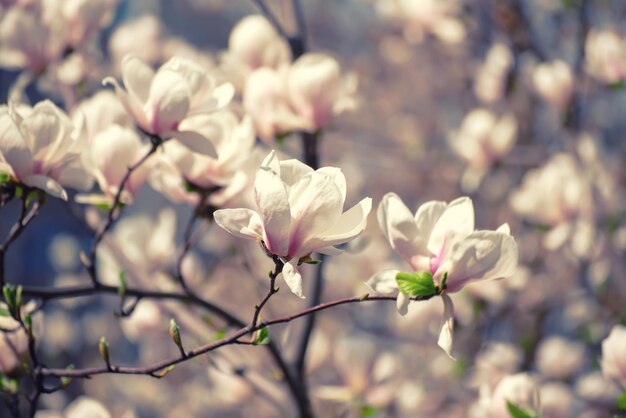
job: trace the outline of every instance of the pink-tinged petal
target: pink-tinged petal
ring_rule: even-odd
[[[155,74],[153,69],[139,58],[133,55],[126,55],[122,61],[121,68],[123,82],[125,87],[129,94],[134,96],[140,101],[144,103],[149,99],[151,84],[154,78]]]
[[[427,240],[430,236],[438,220],[444,212],[447,206],[446,202],[440,201],[431,201],[423,204],[419,207],[415,215],[415,222],[416,222],[420,237],[425,237],[422,239]],[[427,249],[424,245],[424,254],[426,254]],[[428,244],[426,240],[424,244]]]
[[[451,359],[456,360],[452,354],[453,342],[454,318],[454,309],[452,300],[446,292],[441,295],[444,306],[444,310],[440,333],[438,340],[438,346],[442,348]]]
[[[428,243],[428,248],[431,253],[436,255],[440,253],[444,247],[448,247],[456,241],[465,237],[474,231],[474,209],[471,199],[467,197],[461,197],[449,203],[445,210],[438,219],[431,233]]]
[[[405,316],[408,312],[408,307],[411,300],[410,296],[407,295],[401,292],[399,292],[396,301],[396,307],[398,312],[401,316]]]
[[[266,166],[261,166],[257,172],[255,183],[255,196],[260,215],[264,228],[265,235],[264,240],[269,251],[275,255],[284,256],[288,256],[289,241],[291,225],[291,213],[289,201],[286,189],[279,176],[279,175]]]
[[[301,178],[310,173],[314,171],[312,168],[307,165],[296,159],[292,159],[288,160],[280,161],[280,173],[281,179],[285,184],[286,186],[290,187],[296,184]]]
[[[244,208],[239,208],[235,209],[221,209],[214,212],[214,221],[222,228],[231,234],[238,237],[248,239],[257,239],[262,238],[262,232],[256,228],[251,228],[251,225],[254,225],[254,218],[259,216],[253,210]],[[252,229],[257,229],[256,231]]]
[[[79,159],[77,158],[62,167],[58,173],[55,173],[55,177],[58,182],[65,187],[85,191],[89,190],[93,186],[94,180],[93,176],[88,173]]]
[[[515,240],[509,235],[494,231],[475,231],[463,240],[454,244],[450,250],[449,263],[439,269],[438,274],[448,269],[447,283],[449,292],[456,292],[469,281],[486,280],[507,277],[514,273],[518,264],[518,249]]]
[[[191,151],[206,156],[217,158],[217,154],[210,140],[197,132],[191,131],[178,131],[176,132],[167,132],[161,135],[165,138],[170,137],[175,139]]]
[[[144,107],[150,126],[149,132],[156,135],[160,135],[165,132],[177,129],[178,125],[186,116],[190,106],[190,92],[188,84],[185,79],[175,72],[166,70],[161,70],[156,73],[150,88],[149,98]]]
[[[11,117],[6,107],[0,107],[0,161],[4,161],[10,167],[10,171],[5,168],[0,170],[14,175],[21,179],[31,173],[33,162],[31,153],[19,128]]]
[[[108,77],[103,80],[103,85],[109,85],[113,86],[116,95],[126,110],[139,126],[145,131],[149,131],[150,129],[145,112],[143,108],[143,103],[136,96],[128,94],[113,77]]]
[[[45,192],[50,195],[67,201],[68,197],[66,192],[61,185],[54,180],[48,177],[41,175],[32,175],[22,180],[25,185],[39,189],[43,190]]]
[[[420,252],[418,229],[413,215],[399,197],[394,193],[388,193],[383,198],[378,208],[377,215],[378,221],[382,231],[388,240],[392,248],[404,259],[411,264],[411,259]]]
[[[352,240],[362,233],[367,224],[367,217],[371,210],[372,198],[365,198],[346,212],[342,214],[334,226],[330,229],[324,232],[322,236],[316,237],[304,243],[298,254],[305,255],[312,252],[323,252],[324,248],[335,246]]]
[[[282,276],[292,293],[299,297],[303,299],[305,298],[302,292],[302,278],[297,268],[298,259],[293,259],[283,265]]]
[[[395,294],[399,291],[396,280],[396,275],[401,271],[397,270],[389,269],[391,270],[384,270],[376,273],[369,278],[365,284],[371,291],[377,294],[384,295],[391,295]]]
[[[289,256],[306,255],[304,248],[309,240],[326,236],[325,232],[337,224],[341,216],[343,208],[343,197],[333,178],[317,172],[313,172],[305,176],[289,190],[289,202],[292,217],[289,248],[288,252]]]
[[[62,123],[60,116],[61,111],[51,102],[47,100],[37,104],[31,113],[24,118],[21,128],[34,159],[43,163],[49,163],[50,158],[58,148],[66,148],[68,144],[64,144],[65,141],[71,141],[70,132],[65,131],[67,127]]]

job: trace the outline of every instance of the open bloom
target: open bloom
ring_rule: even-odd
[[[474,210],[472,202],[468,197],[461,197],[447,204],[441,201],[432,201],[421,205],[414,216],[395,193],[387,193],[378,208],[378,222],[392,248],[417,272],[427,272],[431,274],[435,283],[443,288],[444,314],[444,322],[438,343],[449,355],[452,345],[452,332],[453,310],[452,302],[447,293],[456,292],[469,282],[507,277],[513,274],[518,264],[518,249],[515,240],[510,236],[508,224],[504,224],[495,231],[484,230],[474,231]],[[387,270],[374,275],[366,284],[377,293],[394,293],[398,288],[396,280],[397,270]],[[398,309],[401,314],[405,315],[411,298],[400,291],[398,295]],[[443,281],[446,277],[445,288]]]
[[[84,190],[90,188],[93,180],[85,171],[80,157],[85,145],[83,129],[75,126],[67,115],[50,101],[46,100],[36,104],[33,108],[23,105],[15,107],[0,106],[0,173],[8,174],[12,180],[44,191],[52,196],[67,199],[67,194],[63,186]]]
[[[344,174],[336,167],[325,167],[315,170],[295,159],[280,162],[273,151],[265,159],[257,172],[255,183],[255,195],[258,211],[243,208],[237,209],[223,209],[215,212],[215,222],[234,236],[261,240],[270,253],[280,257],[284,262],[282,276],[293,293],[302,298],[302,279],[297,267],[301,259],[315,252],[333,255],[340,252],[335,246],[352,240],[364,230],[367,216],[371,209],[371,198],[365,198],[345,213],[342,213],[346,194],[346,184]]]
[[[234,94],[233,85],[226,83],[218,86],[215,80],[194,62],[175,56],[159,68],[156,72],[140,59],[133,55],[127,55],[122,61],[122,77],[126,90],[122,88],[116,80],[110,77],[105,78],[104,83],[113,85],[118,96],[139,127],[147,133],[167,139],[173,136],[190,148],[195,149],[206,142],[196,132],[179,129],[179,126],[184,119],[195,114],[208,113],[228,105]]]

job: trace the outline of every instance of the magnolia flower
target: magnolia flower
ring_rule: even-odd
[[[224,63],[228,70],[239,74],[243,81],[255,70],[262,67],[277,69],[290,63],[291,59],[289,45],[264,16],[260,15],[250,15],[239,21],[231,31],[228,42],[228,49],[223,58]]]
[[[294,130],[314,132],[326,126],[334,116],[356,107],[355,97],[357,82],[355,74],[342,75],[339,63],[327,54],[303,54],[292,66],[279,69],[261,68],[257,70],[248,78],[243,95],[245,109],[253,117],[257,131],[263,139],[269,140],[278,134],[282,134]]]
[[[342,214],[346,193],[346,184],[344,176],[340,169],[332,167],[321,168],[316,171],[295,159],[279,161],[273,150],[265,159],[257,172],[255,184],[255,194],[258,211],[243,208],[239,209],[223,209],[216,211],[214,215],[216,223],[233,235],[244,238],[261,240],[269,252],[281,258],[284,264],[281,274],[292,292],[302,298],[302,278],[298,268],[301,259],[308,257],[313,252],[335,255],[341,252],[335,246],[352,240],[364,230],[367,216],[371,209],[371,198],[366,198],[346,212]]]
[[[539,64],[535,69],[532,78],[533,84],[535,89],[550,105],[554,106],[557,110],[562,111],[568,103],[572,94],[574,87],[574,77],[570,66],[565,62],[561,60],[556,60],[552,62]]]
[[[575,375],[585,366],[586,358],[585,345],[576,341],[570,341],[562,337],[554,336],[542,340],[537,348],[536,357],[537,368],[542,375],[549,378],[558,379],[566,379]]]
[[[111,418],[112,416],[104,405],[95,399],[85,396],[81,396],[68,405],[63,412],[59,412],[51,410],[44,410],[37,413],[37,417],[54,418]]]
[[[607,378],[615,382],[622,390],[626,391],[626,353],[623,348],[626,347],[626,327],[621,325],[614,326],[609,335],[602,343],[602,356],[601,367],[603,375]]]
[[[91,187],[92,179],[85,171],[80,158],[85,145],[83,130],[75,126],[67,115],[51,102],[47,100],[36,104],[34,108],[23,105],[15,107],[0,106],[0,173],[8,174],[12,180],[44,191],[53,196],[67,200],[67,194],[63,186],[84,190]]]
[[[214,191],[209,198],[211,203],[220,206],[243,191],[248,182],[248,176],[243,170],[251,154],[256,138],[251,119],[247,116],[240,120],[232,111],[223,110],[209,115],[199,115],[186,120],[185,128],[200,133],[217,153],[217,158],[194,152],[181,144],[175,138],[165,143],[160,166],[151,180],[153,186],[174,201],[186,201],[193,204],[197,203],[198,195],[185,190],[183,180],[198,188],[205,190],[217,187],[219,190]]]
[[[484,62],[477,70],[474,87],[474,92],[478,99],[486,103],[493,103],[499,101],[503,97],[506,84],[506,77],[513,64],[513,55],[509,47],[503,43],[499,42],[491,46],[488,52]]]
[[[147,133],[168,139],[174,136],[181,142],[195,150],[199,144],[207,142],[197,133],[180,129],[181,123],[189,116],[211,112],[227,105],[233,97],[234,91],[232,85],[227,83],[217,86],[215,80],[200,67],[191,61],[175,57],[160,67],[156,72],[140,59],[132,55],[127,55],[122,62],[122,76],[126,90],[124,90],[115,79],[108,77],[102,82],[115,86],[116,93],[139,127]]]
[[[77,201],[84,203],[112,203],[119,190],[120,186],[130,167],[139,162],[147,153],[150,148],[149,144],[143,143],[137,133],[132,129],[112,124],[108,129],[102,131],[94,137],[84,157],[85,166],[95,178],[100,188],[105,194],[103,202],[101,197],[90,195],[77,197]],[[151,160],[147,160],[131,173],[124,186],[120,201],[124,203],[130,203],[147,179],[153,165]]]
[[[511,414],[508,407],[508,402],[525,412],[536,411],[540,408],[538,397],[539,399],[538,385],[535,378],[526,373],[519,373],[512,375],[506,376],[501,380],[493,391],[485,387],[481,388],[480,399],[480,405],[483,412],[483,416],[487,418],[510,418]]]
[[[79,103],[76,108],[72,111],[72,118],[76,124],[80,119],[84,120],[88,144],[92,143],[95,136],[112,125],[116,125],[132,127],[132,120],[114,93],[109,90],[100,90],[89,98]]]
[[[389,192],[382,200],[377,212],[379,224],[391,246],[411,267],[416,272],[427,272],[441,291],[444,304],[444,320],[438,343],[449,356],[452,346],[453,311],[452,301],[447,293],[457,292],[468,282],[508,277],[514,273],[518,263],[518,251],[516,242],[510,235],[509,226],[505,223],[495,231],[484,230],[474,231],[474,208],[471,200],[465,196],[448,203],[440,201],[432,201],[421,205],[414,216],[398,196]],[[397,270],[387,270],[376,274],[368,280],[367,285],[376,293],[391,294],[398,290]],[[397,302],[398,310],[402,316],[406,314],[411,296],[399,291]]]
[[[599,80],[608,84],[613,84],[624,80],[626,73],[626,41],[614,31],[610,30],[605,30],[601,31],[592,29],[587,36],[585,47],[586,70],[594,77]]]
[[[78,46],[83,43],[93,35],[96,31],[107,26],[113,18],[115,10],[118,0],[64,0],[60,5],[60,10],[65,26],[67,40],[70,45]]]

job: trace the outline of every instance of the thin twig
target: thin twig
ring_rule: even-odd
[[[275,15],[271,12],[263,0],[251,0],[257,7],[263,15],[265,17],[266,17],[282,38],[289,39],[289,35],[288,35],[283,27],[279,22]]]

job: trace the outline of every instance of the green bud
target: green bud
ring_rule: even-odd
[[[110,362],[109,349],[108,344],[104,336],[102,336],[99,343],[99,352],[108,368],[112,367],[111,366]]]

